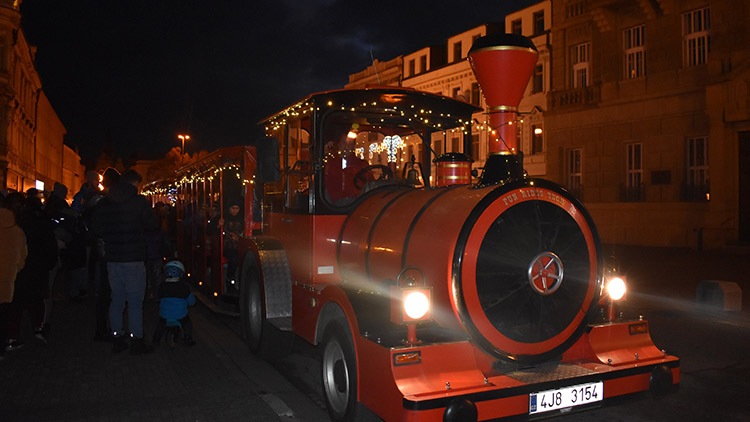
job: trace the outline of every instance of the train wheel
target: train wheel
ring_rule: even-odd
[[[260,354],[263,344],[264,330],[267,325],[263,300],[263,291],[259,272],[257,267],[250,257],[243,262],[240,289],[240,307],[241,321],[244,335],[247,343],[253,353]]]
[[[357,420],[357,376],[356,359],[352,337],[348,329],[342,327],[341,323],[335,322],[327,327],[323,335],[322,380],[324,398],[329,415],[334,422],[353,421]]]

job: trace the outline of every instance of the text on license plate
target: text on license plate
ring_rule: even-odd
[[[603,382],[595,382],[557,389],[531,393],[529,397],[529,414],[540,413],[599,401],[603,400]]]

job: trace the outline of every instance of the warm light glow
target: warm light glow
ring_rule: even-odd
[[[542,129],[537,127],[537,128],[534,129],[534,134],[538,135],[543,133]]]
[[[615,277],[608,282],[607,287],[607,291],[610,298],[614,300],[618,300],[622,299],[626,292],[626,287],[625,283],[623,279],[619,277]]]
[[[414,291],[407,294],[404,300],[404,310],[407,316],[412,319],[419,319],[425,316],[429,309],[429,301],[426,294],[421,291]]]

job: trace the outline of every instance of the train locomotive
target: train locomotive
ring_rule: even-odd
[[[538,56],[533,43],[524,37],[506,34],[478,38],[468,55],[485,97],[492,133],[487,161],[477,182],[472,183],[470,158],[460,153],[434,154],[430,139],[455,131],[469,131],[476,106],[455,99],[401,87],[372,87],[315,93],[263,121],[267,134],[253,149],[252,180],[245,192],[245,219],[258,224],[239,239],[238,290],[236,294],[243,331],[253,352],[278,353],[274,330],[287,330],[321,348],[321,378],[326,406],[333,421],[356,421],[364,406],[386,421],[471,421],[515,417],[542,417],[599,406],[613,397],[649,390],[660,393],[674,389],[679,384],[679,359],[657,348],[651,340],[647,320],[620,320],[613,311],[617,295],[610,294],[597,229],[583,205],[563,188],[551,182],[525,176],[516,137],[517,108]],[[611,284],[622,287],[620,278]]]

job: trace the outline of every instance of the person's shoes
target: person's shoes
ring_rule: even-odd
[[[125,350],[129,347],[127,340],[124,335],[117,335],[112,337],[112,353],[117,354]]]
[[[23,343],[20,341],[16,339],[9,339],[6,345],[4,350],[7,352],[11,352],[16,350],[22,347]]]
[[[184,344],[188,346],[194,346],[196,343],[191,336],[184,336],[183,341]]]
[[[153,347],[146,344],[143,338],[132,337],[130,347],[130,355],[137,355],[149,353],[153,351]]]

